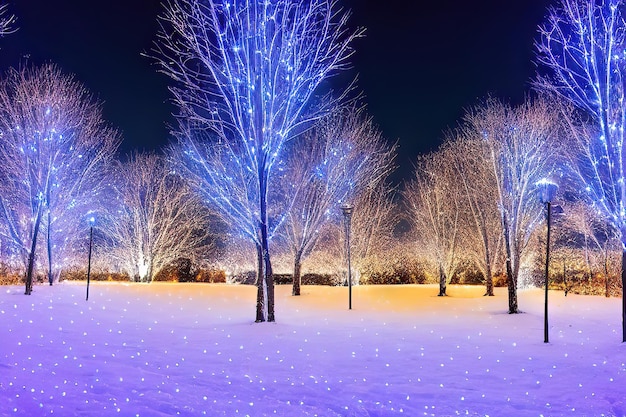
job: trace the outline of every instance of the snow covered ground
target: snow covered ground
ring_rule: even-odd
[[[85,301],[85,283],[66,283],[54,286],[36,286],[31,296],[23,295],[23,287],[0,287],[0,415],[30,416],[201,416],[394,416],[626,416],[626,344],[621,343],[621,300],[550,293],[550,344],[543,344],[543,294],[541,290],[520,291],[521,315],[506,315],[506,291],[498,288],[497,297],[481,297],[483,288],[449,287],[450,297],[436,298],[437,286],[353,287],[353,311],[347,311],[347,287],[303,287],[302,297],[290,297],[290,286],[277,287],[276,323],[254,324],[255,287],[191,284],[92,284],[89,301]]]

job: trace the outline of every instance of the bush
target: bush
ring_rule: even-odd
[[[309,273],[301,275],[301,285],[321,285],[332,286],[337,285],[337,280],[335,276],[328,274],[320,274]],[[256,271],[249,271],[244,273],[236,275],[231,278],[230,282],[235,283],[249,285],[256,285]],[[273,276],[275,285],[293,285],[293,278],[292,274],[274,274]]]
[[[275,285],[285,285],[287,284],[292,285],[293,282],[293,278],[291,274],[274,274],[273,276]]]
[[[14,270],[5,264],[0,262],[0,285],[16,285],[24,283],[24,274]]]
[[[200,269],[195,276],[195,282],[208,283],[227,283],[225,271],[216,269]]]
[[[502,272],[493,275],[493,283],[494,287],[506,287],[507,285],[507,277],[506,273]]]
[[[244,272],[232,276],[226,281],[233,284],[256,285],[256,278],[257,274],[256,271],[248,271]]]
[[[90,271],[90,281],[106,281],[125,282],[130,281],[130,277],[126,274],[114,272],[104,271]],[[67,280],[72,281],[83,280],[87,280],[87,274],[86,270],[74,268],[62,271],[60,278],[60,281]]]
[[[372,285],[387,285],[410,284],[423,284],[429,282],[425,267],[422,262],[414,257],[408,256],[399,256],[401,257],[391,259],[387,258],[380,260],[376,258],[371,258],[363,262],[360,281],[361,284]]]
[[[187,258],[179,258],[161,270],[153,276],[153,281],[180,282],[193,282],[195,279],[195,275],[192,271],[192,261]]]
[[[316,285],[333,286],[337,285],[338,280],[336,276],[329,274],[320,274],[309,273],[302,275],[301,280],[302,285]]]

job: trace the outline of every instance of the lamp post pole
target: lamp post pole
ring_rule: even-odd
[[[95,222],[95,218],[91,217],[89,221],[90,225],[90,235],[89,242],[88,259],[87,278],[86,299],[87,301],[89,297],[89,295],[90,275],[91,263],[92,252],[93,232],[93,227]]]
[[[549,343],[548,311],[548,298],[549,276],[550,237],[551,223],[551,203],[558,187],[557,184],[547,179],[543,179],[537,183],[540,189],[540,201],[545,204],[546,210],[547,237],[546,242],[545,278],[544,284],[545,288],[544,305],[544,343]]]
[[[345,235],[346,243],[346,251],[348,274],[349,300],[349,309],[352,310],[352,290],[351,267],[351,259],[350,242],[351,222],[351,218],[353,210],[353,205],[345,204],[341,207],[343,212],[344,218]]]
[[[546,245],[546,252],[545,275],[545,289],[544,312],[544,343],[549,343],[548,318],[548,297],[549,275],[549,265],[550,243],[551,210],[551,202],[547,200],[546,205],[547,236]]]

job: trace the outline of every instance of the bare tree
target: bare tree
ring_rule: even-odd
[[[17,30],[15,26],[16,20],[16,16],[8,14],[8,4],[0,4],[0,36],[2,36],[13,33]]]
[[[378,183],[371,183],[361,189],[354,200],[354,209],[351,221],[351,254],[354,260],[353,264],[357,267],[359,275],[367,263],[380,261],[382,257],[387,257],[394,244],[394,231],[399,219],[397,207],[395,200],[396,190],[387,182],[387,177],[392,168],[391,157],[386,164],[387,172]]]
[[[325,227],[329,225],[341,205],[347,201],[364,200],[359,206],[363,208],[360,215],[366,216],[366,209],[382,210],[380,206],[367,206],[366,202],[375,202],[371,193],[372,189],[385,196],[381,187],[393,168],[395,148],[388,145],[370,118],[365,115],[364,111],[350,107],[338,112],[332,116],[321,120],[315,129],[308,131],[300,141],[292,146],[285,170],[281,173],[282,193],[289,200],[283,235],[294,257],[293,288],[292,295],[300,295],[301,272],[301,263],[312,251]],[[362,231],[365,246],[374,231],[364,229]],[[369,223],[370,229],[375,225]],[[384,220],[379,216],[378,221]]]
[[[489,155],[487,142],[476,136],[476,132],[459,130],[449,142],[450,154],[450,162],[456,172],[454,176],[463,196],[462,204],[464,215],[464,240],[466,244],[466,253],[471,256],[474,262],[485,278],[486,290],[485,296],[493,296],[493,276],[498,264],[503,243],[499,212],[496,203],[498,194],[495,185],[494,172],[490,165],[485,163],[485,155]]]
[[[608,1],[560,0],[558,6],[551,9],[544,25],[540,28],[541,38],[537,45],[539,62],[547,73],[538,76],[536,87],[542,91],[549,92],[562,100],[575,106],[589,119],[596,131],[591,135],[580,135],[580,124],[573,118],[569,118],[572,125],[572,145],[580,148],[581,152],[574,166],[576,172],[585,185],[586,196],[596,209],[600,210],[621,237],[622,245],[626,248],[626,223],[625,209],[626,188],[624,181],[624,131],[626,127],[626,110],[624,106],[624,58],[625,39],[623,10],[626,4],[623,0]],[[622,307],[623,341],[626,342],[626,269],[622,267]],[[622,255],[622,265],[626,264],[626,249]]]
[[[602,213],[598,213],[597,209],[584,202],[576,202],[565,205],[564,210],[565,219],[562,223],[562,227],[575,245],[582,243],[583,254],[585,263],[588,269],[588,279],[592,280],[594,267],[598,264],[601,266],[605,281],[605,296],[608,298],[610,293],[609,288],[610,281],[609,266],[609,261],[615,246],[615,240],[619,238],[613,226],[608,222]],[[601,255],[599,262],[594,260],[596,253]]]
[[[178,137],[188,157],[188,171],[202,169],[197,175],[204,185],[205,194],[231,223],[250,236],[257,246],[263,272],[258,282],[256,321],[274,321],[274,294],[269,242],[271,205],[267,203],[274,171],[282,156],[285,144],[312,121],[324,114],[343,95],[316,100],[319,87],[328,77],[345,68],[352,53],[350,45],[353,39],[362,34],[362,30],[350,31],[347,27],[348,14],[339,10],[335,0],[287,1],[262,2],[251,0],[227,2],[191,0],[172,0],[167,2],[161,21],[162,28],[156,53],[163,71],[177,83],[171,90],[179,108],[183,134]],[[194,135],[203,128],[214,134],[215,148],[207,147],[202,150]],[[231,189],[244,192],[233,202],[229,202]],[[208,161],[216,159],[220,162],[215,167]],[[231,175],[232,170],[246,175]]]
[[[86,217],[88,207],[97,201],[99,188],[103,182],[102,169],[111,159],[119,143],[118,134],[103,122],[100,106],[74,78],[64,74],[52,64],[36,69],[11,70],[0,84],[0,174],[3,190],[0,200],[0,213],[7,223],[12,243],[22,255],[26,268],[26,295],[31,293],[38,238],[43,219],[47,218],[46,224],[48,245],[49,281],[53,281],[53,254],[58,247],[52,244],[54,223],[76,224]]]
[[[133,154],[127,163],[118,163],[115,182],[116,198],[118,202],[117,210],[104,217],[100,223],[100,228],[109,243],[106,249],[107,256],[134,280],[148,282],[165,267],[183,257],[194,261],[203,255],[208,246],[210,216],[207,208],[203,206],[201,201],[181,177],[172,170],[164,158],[153,154]]]
[[[509,314],[518,313],[517,289],[522,255],[536,226],[542,219],[542,207],[538,195],[537,184],[541,179],[558,175],[554,168],[558,165],[557,153],[560,137],[560,126],[557,113],[553,109],[554,105],[547,100],[539,99],[534,102],[528,101],[516,109],[495,100],[491,99],[469,112],[465,117],[466,127],[484,141],[484,159],[492,171],[497,198],[496,203],[499,210],[505,248],[509,307]]]
[[[461,217],[461,202],[462,196],[452,168],[452,147],[444,146],[438,151],[422,156],[418,160],[414,179],[409,183],[404,191],[404,195],[408,205],[410,218],[414,225],[419,237],[420,244],[435,260],[439,281],[439,296],[445,296],[447,285],[452,278],[459,265]]]

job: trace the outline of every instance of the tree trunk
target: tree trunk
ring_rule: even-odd
[[[151,255],[150,259],[147,272],[146,278],[146,282],[152,282],[153,280],[153,259]]]
[[[264,280],[266,285],[267,295],[267,318],[268,322],[275,322],[274,307],[274,289],[273,274],[270,257],[268,236],[267,205],[267,171],[264,177],[261,178],[260,183],[260,189],[261,193],[260,206],[261,222],[259,226],[261,234],[261,243],[264,272]]]
[[[300,296],[301,278],[301,252],[299,251],[295,254],[294,261],[293,281],[292,296]]]
[[[438,296],[446,296],[446,288],[447,290],[446,281],[446,276],[444,272],[443,268],[440,264],[439,267],[439,284],[440,290]]]
[[[265,321],[264,309],[265,301],[264,283],[263,262],[263,258],[261,245],[256,244],[257,254],[257,293],[256,314],[256,318],[255,322],[259,323]]]
[[[275,321],[274,310],[274,282],[269,249],[267,203],[267,198],[270,175],[270,158],[269,152],[265,147],[267,139],[263,135],[275,133],[264,131],[264,100],[263,82],[262,78],[264,74],[262,70],[264,64],[262,56],[257,52],[262,49],[261,45],[264,41],[258,34],[260,33],[257,27],[259,21],[256,1],[251,3],[251,20],[253,25],[252,32],[253,36],[252,43],[254,47],[249,50],[249,58],[255,70],[253,74],[254,91],[252,95],[252,100],[255,110],[252,117],[255,134],[260,136],[256,137],[258,153],[258,166],[257,170],[259,191],[259,211],[260,217],[259,226],[261,250],[261,254],[263,261],[263,282],[266,286],[267,306],[267,319],[270,323]]]
[[[566,273],[567,271],[565,265],[565,258],[563,258],[563,287],[565,287],[565,295],[567,298],[567,293],[569,292],[569,288],[567,286],[567,277]]]
[[[511,263],[511,249],[510,245],[509,236],[508,223],[505,215],[502,218],[504,233],[506,256],[506,264],[507,280],[508,294],[509,314],[518,314],[517,284],[517,277],[513,270]]]
[[[605,278],[605,297],[610,297],[609,286],[609,278],[610,280],[609,274],[608,261],[609,263],[608,256],[608,247],[605,253],[605,260],[604,264]],[[624,274],[622,271],[622,279],[624,278]]]
[[[626,299],[625,295],[626,287],[626,249],[623,249],[622,256],[622,269],[621,273],[622,289],[622,324],[623,338],[622,342],[626,342]]]
[[[48,264],[48,277],[49,285],[53,286],[53,277],[52,254],[51,231],[51,215],[50,210],[48,210],[47,217],[47,242]]]
[[[267,311],[268,313],[267,318],[268,322],[275,322],[274,303],[274,286],[273,273],[269,253],[267,237],[265,239],[265,248],[263,251],[265,274],[265,279],[267,286]]]
[[[486,271],[486,291],[485,296],[494,296],[494,295],[493,274],[491,270],[491,268],[490,264],[487,264]]]
[[[42,211],[42,204],[40,201],[37,211],[34,227],[30,253],[29,252],[26,280],[25,287],[26,285],[25,294],[29,296],[32,292],[33,280],[33,274],[35,255],[38,233],[41,221]]]
[[[485,271],[486,275],[485,279],[486,287],[486,291],[485,296],[494,296],[493,281],[493,274],[491,268],[491,260],[490,255],[488,250],[488,246],[485,246],[485,255],[486,267]]]
[[[592,273],[591,262],[589,257],[589,253],[586,234],[584,237],[584,247],[585,261],[588,271],[588,281],[591,282],[592,278]]]

